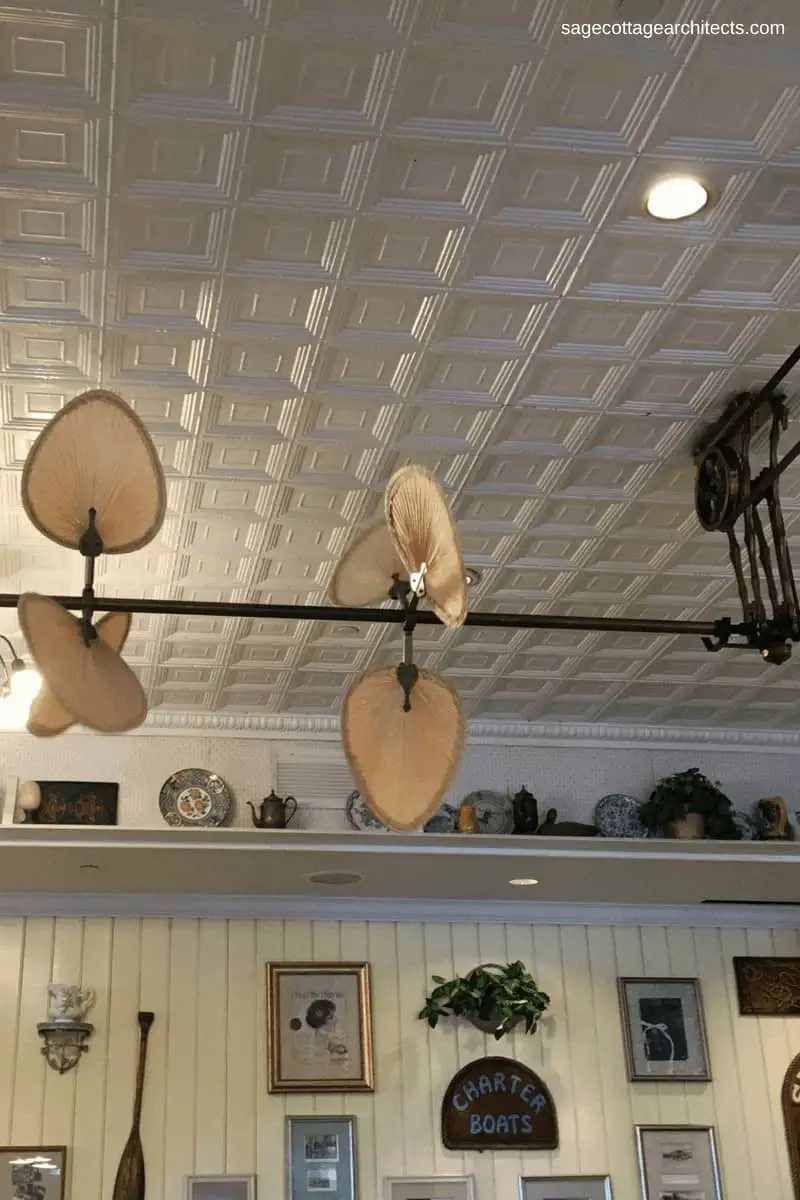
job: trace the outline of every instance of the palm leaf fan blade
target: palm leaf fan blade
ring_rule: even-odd
[[[61,704],[47,684],[43,683],[42,687],[32,703],[27,723],[28,732],[37,737],[51,737],[59,735],[75,724],[75,720],[68,710]],[[97,622],[96,629],[99,638],[114,651],[118,653],[122,650],[129,633],[132,621],[131,613],[114,612],[105,615]]]
[[[397,471],[387,486],[385,498],[386,518],[408,574],[418,572],[424,562],[427,568],[424,582],[427,597],[442,622],[451,627],[463,626],[468,610],[465,572],[454,524],[444,494],[432,474],[422,467],[411,465]]]
[[[143,547],[156,536],[166,513],[166,490],[164,476],[157,452],[141,420],[119,396],[103,390],[93,390],[74,398],[51,420],[36,440],[27,458],[22,477],[22,502],[29,520],[44,536],[63,546],[76,550],[86,529],[90,508],[96,511],[96,527],[102,539],[105,553],[126,553]]]
[[[125,732],[142,724],[147,714],[147,701],[139,680],[117,652],[99,636],[85,646],[81,622],[52,599],[33,593],[24,593],[18,603],[19,622],[31,654],[48,690],[73,720],[99,732],[108,733]]]
[[[386,522],[382,520],[361,534],[349,547],[337,565],[329,589],[329,597],[332,603],[340,607],[358,607],[373,604],[386,599],[393,582],[393,576],[405,574],[403,565]]]
[[[407,713],[403,708],[404,697],[394,668],[383,668],[366,674],[352,686],[345,699],[342,712],[342,739],[345,752],[358,788],[375,815],[387,826],[397,831],[406,832],[420,828],[436,811],[458,767],[464,744],[464,728],[461,707],[456,693],[441,677],[421,671],[411,693],[411,709]]]

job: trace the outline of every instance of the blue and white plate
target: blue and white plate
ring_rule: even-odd
[[[634,797],[620,793],[614,793],[603,796],[597,804],[594,811],[594,824],[601,836],[619,838],[643,838],[647,836],[647,832],[641,820],[640,811],[640,802]]]
[[[423,832],[431,834],[441,834],[454,832],[456,827],[457,809],[455,806],[445,803],[440,808],[423,826]]]
[[[463,798],[462,805],[474,805],[479,831],[484,834],[495,835],[511,834],[514,823],[512,802],[510,796],[504,793],[488,790],[481,790],[470,793]]]
[[[352,827],[360,831],[368,830],[388,832],[387,828],[375,815],[359,792],[355,790],[348,797],[345,809],[347,818]]]

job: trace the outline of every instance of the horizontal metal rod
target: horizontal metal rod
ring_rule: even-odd
[[[328,606],[259,604],[255,603],[149,600],[97,596],[95,603],[96,612],[120,611],[136,614],[204,616],[216,616],[225,618],[321,621],[333,623],[402,624],[407,615],[399,608],[339,608]],[[602,618],[512,613],[469,612],[466,626],[487,628],[534,629],[591,632],[624,632],[666,635],[715,636],[716,622],[623,618]],[[84,600],[79,597],[52,597],[66,609],[75,611],[83,609]],[[415,615],[416,623],[423,625],[440,625],[439,619],[433,611],[418,610]],[[14,594],[0,594],[0,608],[16,607],[20,596]]]

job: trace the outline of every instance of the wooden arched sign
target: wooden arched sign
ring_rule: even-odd
[[[781,1100],[790,1164],[790,1168],[795,1200],[800,1200],[800,1053],[792,1061],[785,1075],[781,1093]]]
[[[552,1096],[541,1078],[525,1065],[505,1057],[487,1057],[469,1063],[454,1076],[445,1093],[442,1106],[442,1139],[444,1148],[458,1150],[552,1150],[558,1148],[558,1133],[556,1111]]]

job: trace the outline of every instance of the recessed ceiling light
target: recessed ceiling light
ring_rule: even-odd
[[[482,580],[482,573],[477,569],[473,567],[467,567],[465,570],[465,579],[468,587],[476,586]]]
[[[539,881],[534,878],[513,878],[508,881],[512,886],[521,887],[528,887],[537,885]]]
[[[363,878],[360,874],[351,872],[320,872],[311,874],[307,877],[310,883],[332,886],[343,886],[360,882]]]
[[[646,207],[649,214],[659,220],[672,221],[683,219],[694,215],[700,211],[709,203],[709,190],[697,179],[687,176],[674,176],[662,179],[653,185],[648,192],[646,200]]]

